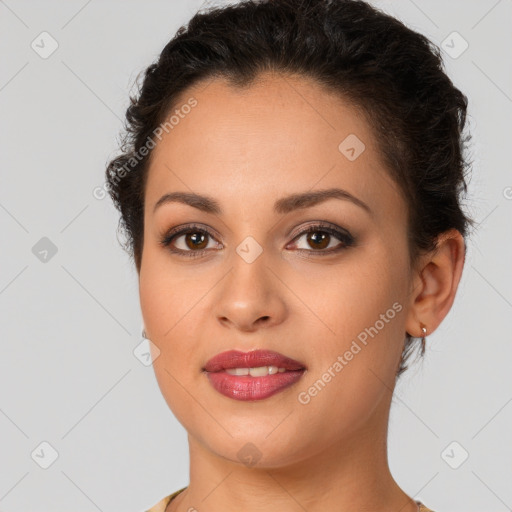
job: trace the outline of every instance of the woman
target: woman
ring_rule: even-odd
[[[468,100],[443,72],[439,50],[421,35],[364,2],[349,0],[267,0],[241,3],[196,14],[164,48],[157,62],[147,68],[141,89],[127,111],[127,126],[121,155],[111,161],[106,172],[109,192],[120,212],[126,245],[138,272],[141,309],[159,386],[170,408],[189,434],[190,484],[158,501],[151,512],[241,510],[318,511],[333,510],[429,511],[426,505],[409,497],[392,478],[387,459],[387,425],[394,386],[416,345],[424,352],[426,336],[435,331],[452,306],[463,269],[467,231],[472,222],[461,209],[461,195],[466,191],[463,131]]]

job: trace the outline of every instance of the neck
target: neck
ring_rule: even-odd
[[[382,404],[383,414],[376,413],[368,424],[342,439],[335,445],[324,447],[321,451],[293,463],[277,467],[248,467],[215,454],[189,434],[190,464],[190,485],[170,503],[166,511],[245,511],[278,510],[286,512],[335,510],[339,512],[378,510],[384,512],[417,512],[418,507],[397,484],[390,473],[387,458],[387,421],[389,413],[389,404]]]

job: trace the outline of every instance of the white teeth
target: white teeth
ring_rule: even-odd
[[[249,370],[249,374],[253,377],[260,377],[265,376],[269,374],[269,369],[266,365],[261,367],[251,368]]]
[[[249,375],[253,377],[259,377],[276,374],[277,372],[282,373],[287,370],[284,368],[279,368],[276,366],[261,366],[263,367],[247,368],[235,368],[225,369],[226,373],[238,376]]]
[[[226,369],[226,372],[232,375],[242,376],[243,375],[249,375],[249,369],[247,368],[234,368],[232,369]]]

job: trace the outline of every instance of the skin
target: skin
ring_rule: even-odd
[[[221,79],[197,84],[182,95],[182,105],[192,94],[199,104],[159,141],[152,154],[145,194],[144,246],[139,275],[140,302],[147,336],[161,352],[153,364],[159,386],[170,409],[188,432],[190,459],[190,485],[168,505],[166,511],[259,511],[267,509],[285,511],[417,511],[417,506],[392,478],[387,461],[387,426],[393,389],[405,333],[421,337],[421,322],[431,335],[451,308],[464,265],[464,239],[455,229],[441,235],[436,253],[424,254],[413,269],[410,265],[406,234],[407,212],[404,196],[385,170],[369,126],[351,105],[307,78],[267,73],[247,90],[234,89]],[[309,369],[297,384],[264,400],[244,402],[228,398],[216,392],[201,369],[212,356],[229,349],[248,351],[259,348],[274,350],[304,363]],[[365,329],[374,325],[397,302],[403,307],[394,316],[307,404],[299,403],[298,394],[309,389]],[[308,208],[277,215],[273,210],[274,201],[290,194],[335,187],[345,189],[371,207],[371,214],[348,200],[331,199]],[[206,253],[194,259],[175,254],[158,242],[170,228],[194,222],[211,232],[204,245]],[[355,244],[329,255],[306,253],[326,247],[298,233],[318,221],[326,221],[346,230],[356,239]],[[175,191],[192,192],[216,198],[224,213],[216,215],[174,201],[152,211],[161,195]],[[357,159],[351,162],[337,148],[348,134],[355,134],[367,146]],[[248,235],[255,239],[264,252],[249,264],[235,250]],[[249,442],[256,446],[260,457],[254,466],[245,465],[236,453]],[[183,235],[173,243],[182,250],[195,251],[193,243]],[[340,240],[331,235],[328,248],[340,246]]]

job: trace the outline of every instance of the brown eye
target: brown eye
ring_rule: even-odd
[[[313,253],[326,254],[330,254],[344,249],[353,245],[355,241],[353,237],[347,232],[335,229],[329,225],[320,224],[310,227],[295,237],[295,248],[301,251]],[[305,240],[305,243],[300,242],[301,238]]]
[[[325,232],[320,231],[311,232],[307,233],[307,239],[308,243],[314,244],[313,249],[325,249],[328,245],[331,235]]]
[[[199,227],[189,226],[179,230],[175,229],[168,233],[160,242],[161,245],[168,248],[171,252],[192,257],[200,256],[210,248],[215,246],[215,244],[209,247],[210,238],[213,242],[213,236],[207,231]]]
[[[205,240],[207,239],[208,235],[201,232],[190,232],[181,236],[185,236],[185,243],[188,248],[192,249],[206,249],[207,243],[205,245]]]

